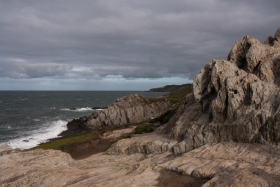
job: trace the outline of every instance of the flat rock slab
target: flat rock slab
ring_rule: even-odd
[[[82,160],[73,160],[69,154],[60,151],[50,150],[16,151],[6,147],[0,147],[0,180],[1,186],[102,186],[160,186],[160,184],[168,184],[172,186],[168,178],[162,179],[163,176],[167,177],[172,175],[178,184],[186,184],[185,182],[189,180],[205,187],[209,187],[261,186],[279,187],[280,181],[280,150],[274,147],[263,145],[259,145],[228,142],[228,143],[209,144],[179,156],[174,155],[170,152],[166,152],[161,154],[142,154],[138,153],[127,155],[129,154],[110,155],[106,153],[99,153]],[[169,171],[173,171],[177,173],[173,175]],[[191,176],[198,179],[190,178]],[[157,139],[157,136],[152,137]]]
[[[210,178],[212,179],[202,187],[227,186],[244,186],[248,187],[263,186],[278,187],[280,183],[280,150],[274,147],[266,145],[250,144],[228,142],[226,143],[209,144],[184,154],[172,160],[162,164],[160,166],[164,168],[188,175],[190,175],[201,178]]]

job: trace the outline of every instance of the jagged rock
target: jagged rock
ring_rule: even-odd
[[[211,60],[209,64],[204,67],[196,77],[193,84],[193,94],[188,95],[185,101],[178,111],[174,118],[166,125],[166,131],[172,137],[181,142],[174,146],[173,153],[182,153],[212,142],[232,141],[254,143],[269,143],[277,145],[280,141],[280,114],[279,110],[280,106],[280,90],[279,85],[280,81],[280,46],[275,44],[272,46],[262,44],[257,40],[246,35],[241,41],[235,43],[228,56],[228,60]],[[274,36],[278,37],[278,33]],[[279,28],[277,32],[280,32]]]
[[[133,94],[116,100],[114,104],[105,109],[101,111],[94,113],[92,117],[89,117],[90,120],[86,123],[89,128],[99,128],[116,126],[129,123],[137,123],[153,118],[151,117],[156,117],[162,114],[168,110],[171,106],[169,100],[165,98],[155,99],[149,99],[145,97],[141,94]]]

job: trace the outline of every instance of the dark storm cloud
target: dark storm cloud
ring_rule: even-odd
[[[99,80],[106,77],[121,77],[129,79],[141,78],[186,77],[193,79],[200,69],[213,58],[217,59],[225,58],[235,42],[248,34],[262,41],[269,35],[273,35],[279,26],[280,10],[280,0],[251,0],[243,1],[207,0],[195,1],[177,0],[173,1],[167,0],[155,1],[117,0],[107,1],[97,0],[93,1],[86,0],[80,1],[68,0],[30,1],[12,0],[10,1],[1,1],[0,12],[0,77],[6,77],[18,79],[53,77],[58,79],[73,78],[82,78]]]

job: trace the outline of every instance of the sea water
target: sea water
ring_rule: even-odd
[[[6,144],[13,148],[26,149],[32,148],[39,144],[47,141],[52,138],[58,137],[59,134],[67,129],[67,123],[73,119],[92,114],[95,110],[92,107],[104,107],[113,104],[117,98],[136,93],[141,93],[148,97],[157,97],[166,93],[130,91],[0,91],[0,144]]]

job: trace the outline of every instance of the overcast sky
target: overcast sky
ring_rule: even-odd
[[[242,39],[246,35],[253,36],[262,42],[270,35],[274,36],[275,32],[280,25],[280,0],[274,0],[145,0],[26,0],[0,0],[0,90],[145,90],[170,84],[180,84],[192,82],[196,74],[212,59],[225,59],[235,42]]]

